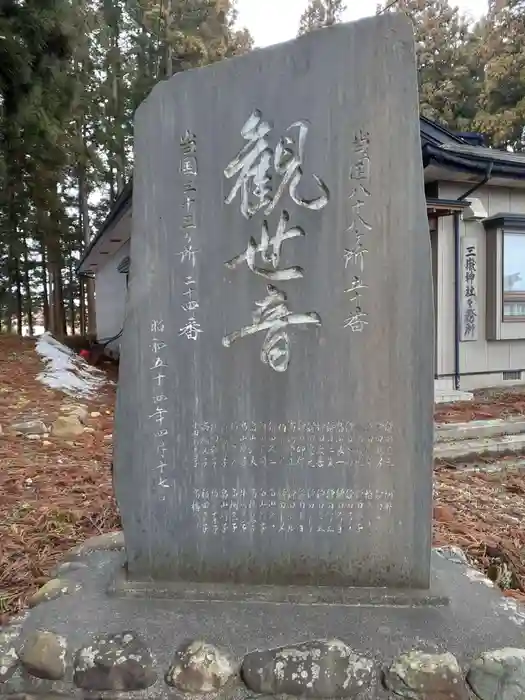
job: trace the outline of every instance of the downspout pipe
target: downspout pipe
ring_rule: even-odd
[[[491,176],[492,171],[494,166],[494,162],[490,162],[487,167],[487,171],[484,177],[480,182],[475,184],[460,196],[457,201],[464,201],[467,197],[473,193],[482,186],[487,183]]]
[[[460,349],[461,327],[461,317],[460,313],[461,305],[461,270],[460,247],[460,213],[456,211],[453,215],[454,255],[455,259],[454,274],[455,304],[455,311],[454,318],[455,322],[454,347],[454,386],[455,390],[460,390]],[[459,197],[457,199],[458,202],[463,201],[486,183],[490,179],[494,163],[490,162],[484,177],[480,182],[471,187]]]

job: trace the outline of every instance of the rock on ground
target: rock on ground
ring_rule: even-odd
[[[54,421],[51,431],[55,437],[69,438],[78,436],[84,432],[84,428],[77,415],[73,414],[58,416],[58,418]]]
[[[87,554],[94,551],[107,551],[123,549],[125,544],[123,531],[119,530],[91,537],[86,540],[69,551],[66,555],[63,561],[67,562]]]
[[[472,663],[467,676],[467,682],[480,700],[522,700],[525,696],[525,649],[513,648],[504,648],[497,650],[489,651],[483,654]]]
[[[85,690],[104,691],[134,691],[146,689],[155,683],[157,677],[153,667],[153,661],[150,651],[140,637],[135,632],[127,631],[122,633],[101,635],[94,638],[92,644],[79,649],[75,656],[74,663],[74,681],[77,686]]]
[[[171,686],[176,687],[186,692],[195,693],[211,692],[222,688],[238,671],[232,658],[225,652],[212,645],[202,641],[196,640],[186,644],[176,651],[173,661],[165,676],[166,683]]]
[[[38,678],[56,681],[64,677],[66,670],[66,661],[67,643],[65,638],[48,631],[35,631],[28,636],[18,654],[19,658],[27,672]]]
[[[85,405],[81,404],[65,404],[60,407],[60,411],[67,416],[76,416],[81,423],[85,423],[89,415],[88,409]]]
[[[384,678],[386,687],[398,696],[415,700],[469,700],[469,694],[459,663],[451,653],[436,654],[415,650],[399,656],[392,664],[386,673]]]
[[[62,595],[65,595],[71,592],[71,586],[72,584],[67,581],[56,578],[49,581],[45,584],[35,593],[30,598],[28,603],[31,608],[43,602],[52,600]]]
[[[4,631],[0,632],[0,682],[9,680],[18,667],[19,661],[15,645],[19,632],[20,631],[8,628]]]
[[[48,432],[48,428],[42,420],[38,419],[32,419],[30,420],[16,422],[11,425],[12,430],[19,434],[30,435],[42,435]]]
[[[244,681],[251,690],[258,693],[295,696],[305,698],[336,698],[345,697],[358,699],[368,697],[377,684],[377,676],[375,667],[372,661],[356,652],[340,640],[303,642],[302,643],[265,651],[256,651],[246,655],[243,662],[241,672]]]

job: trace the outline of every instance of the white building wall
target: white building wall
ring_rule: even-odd
[[[130,252],[130,243],[128,239],[117,252],[108,258],[104,265],[99,267],[95,279],[95,292],[97,339],[102,342],[116,335],[122,330],[124,321],[127,292],[126,281],[126,275],[118,271],[118,266]],[[107,345],[107,351],[111,354],[118,356],[121,338]]]
[[[525,368],[525,340],[486,341],[486,233],[482,223],[475,221],[464,222],[460,217],[460,237],[468,236],[476,238],[478,249],[478,340],[460,343],[460,388],[466,390],[491,386],[525,383],[525,371],[521,381],[503,381],[502,372]],[[440,218],[438,233],[437,325],[437,346],[436,371],[438,375],[454,375],[455,321],[454,309],[455,303],[454,274],[454,243],[453,216]],[[512,213],[525,214],[525,190],[485,185],[470,195],[481,201],[489,217],[499,213]],[[468,189],[468,183],[439,183],[439,197],[443,199],[456,199]]]

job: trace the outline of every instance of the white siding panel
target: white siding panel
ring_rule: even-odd
[[[487,341],[485,316],[486,310],[486,234],[482,223],[474,221],[465,222],[460,219],[460,236],[476,237],[478,245],[478,279],[479,299],[478,340],[460,343],[460,357],[461,389],[469,389],[508,384],[502,380],[502,371],[525,369],[525,340],[501,341]],[[450,374],[454,372],[454,354],[455,332],[454,250],[453,217],[445,217],[440,221],[439,232],[438,311],[437,374]],[[516,189],[493,186],[486,184],[470,196],[480,199],[489,217],[499,213],[516,213],[525,214],[525,191]],[[439,183],[439,197],[445,199],[456,199],[464,193],[468,186],[464,183]]]
[[[102,341],[118,334],[123,329],[127,291],[125,274],[118,272],[118,266],[126,256],[129,256],[130,244],[128,240],[114,255],[109,256],[103,267],[99,267],[95,280],[97,338]],[[120,338],[108,345],[108,350],[118,353],[120,346]]]

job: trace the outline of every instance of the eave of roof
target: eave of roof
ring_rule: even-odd
[[[427,213],[438,215],[446,215],[453,212],[459,212],[465,209],[469,206],[469,202],[466,200],[443,199],[439,198],[426,197],[426,203]]]
[[[445,127],[421,115],[420,118],[420,132],[422,143],[430,143],[436,145],[441,145],[445,143],[450,143],[467,144],[467,141],[458,134],[451,131]]]
[[[483,134],[475,132],[456,132],[456,135],[460,137],[469,144],[480,147],[485,147],[485,138]]]
[[[131,177],[122,190],[113,204],[107,217],[97,233],[90,242],[80,259],[76,267],[77,274],[87,259],[97,244],[101,239],[109,228],[116,223],[131,206],[133,183],[133,178]]]
[[[511,229],[519,231],[525,231],[525,214],[509,213],[504,213],[500,212],[483,220],[484,229],[491,230],[499,228]]]
[[[525,156],[516,157],[519,155],[512,153],[506,154],[505,152],[492,149],[473,146],[462,146],[458,148],[450,145],[444,146],[437,146],[427,143],[422,148],[424,168],[433,162],[440,166],[474,174],[484,177],[491,165],[490,176],[494,178],[499,178],[521,180],[525,180]]]

